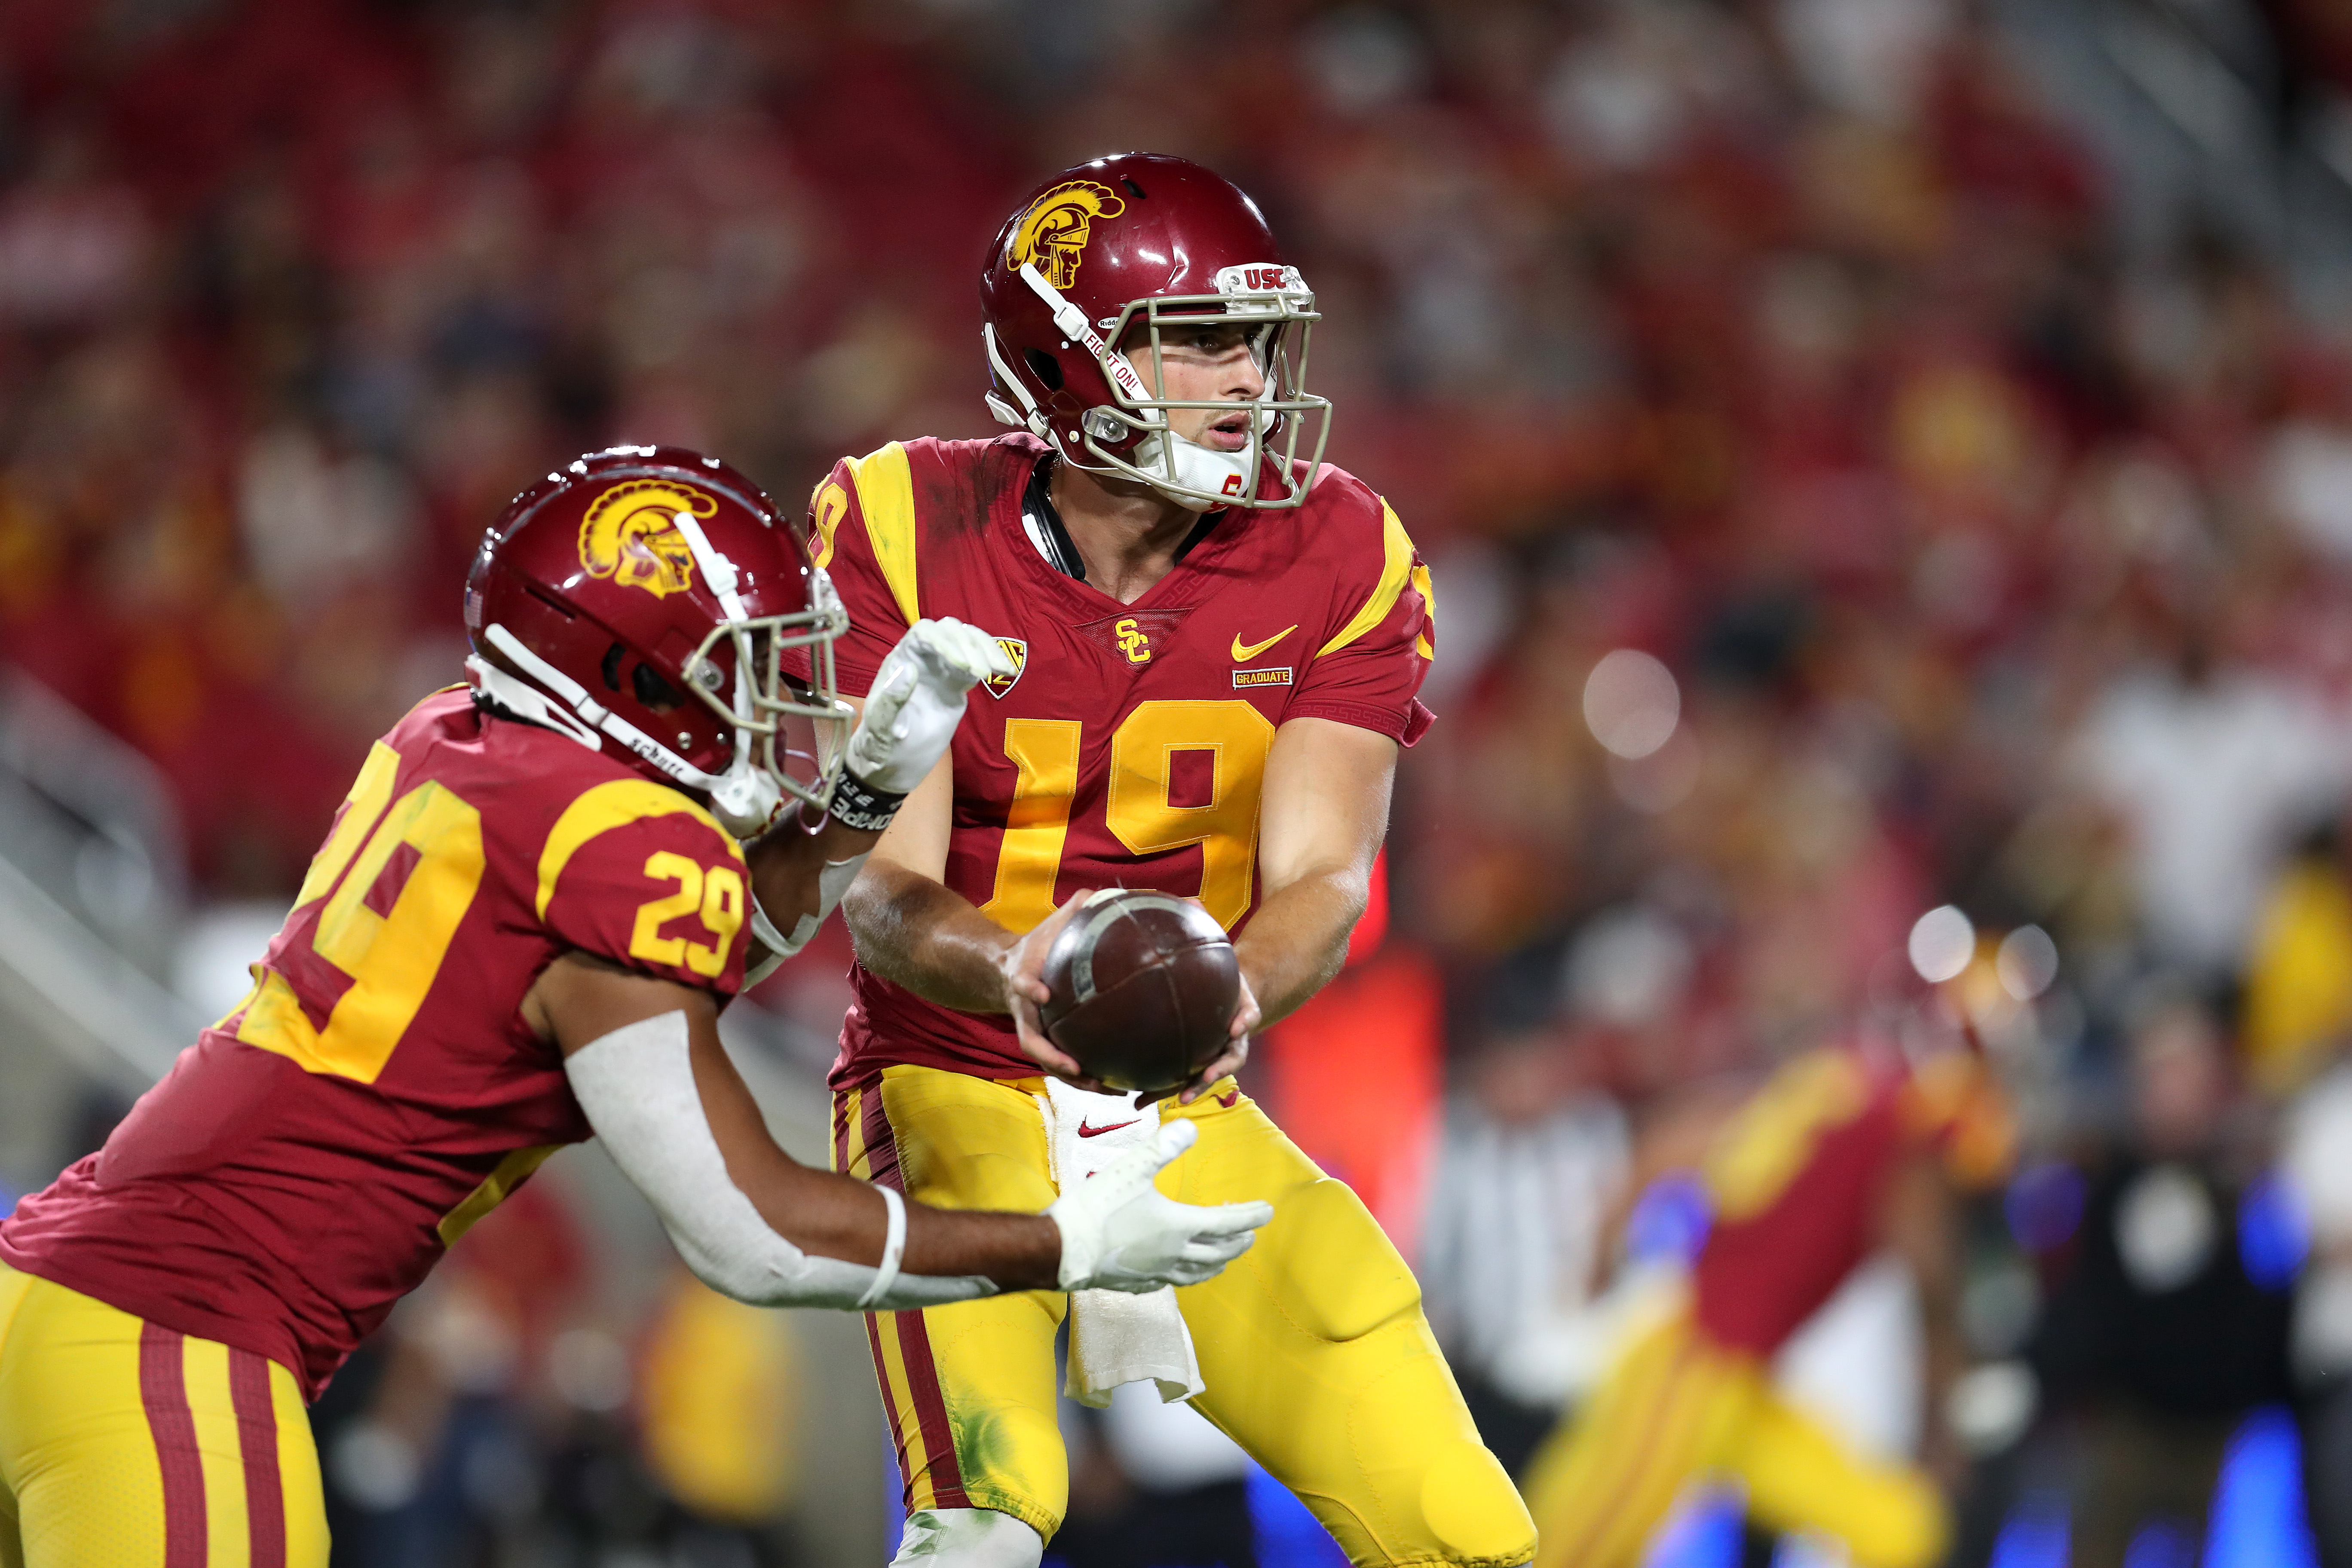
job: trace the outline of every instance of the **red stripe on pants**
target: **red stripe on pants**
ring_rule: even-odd
[[[277,1428],[269,1384],[269,1363],[255,1352],[229,1349],[229,1372],[233,1406],[237,1424],[245,1482],[251,1568],[286,1568],[286,1521],[278,1458]]]
[[[923,1311],[908,1310],[889,1314],[896,1325],[911,1397],[916,1407],[938,1508],[966,1508],[971,1506],[962,1486],[959,1459],[928,1339]]]
[[[877,1079],[865,1089],[862,1131],[866,1145],[865,1153],[871,1181],[905,1192],[893,1131],[888,1123],[881,1080]]]
[[[184,1377],[184,1337],[178,1332],[148,1322],[142,1326],[140,1361],[142,1398],[161,1468],[165,1523],[164,1568],[205,1568],[208,1555],[208,1530],[202,1464]]]
[[[868,1319],[878,1332],[896,1332],[922,1440],[938,1509],[971,1507],[962,1485],[960,1465],[926,1330],[924,1315],[919,1310],[888,1313],[889,1323],[883,1324],[879,1313]],[[871,1181],[904,1193],[904,1182],[893,1130],[889,1125],[880,1079],[866,1086],[862,1125]],[[906,1472],[901,1445],[902,1475]],[[905,1476],[911,1489],[912,1476]]]

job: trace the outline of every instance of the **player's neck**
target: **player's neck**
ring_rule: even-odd
[[[1123,604],[1134,603],[1172,570],[1181,546],[1199,522],[1201,514],[1172,502],[1145,485],[1103,480],[1063,462],[1055,464],[1049,480],[1049,493],[1062,522],[1085,565],[1087,582]]]

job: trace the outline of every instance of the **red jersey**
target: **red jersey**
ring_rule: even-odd
[[[864,693],[884,657],[915,618],[952,616],[998,636],[1019,671],[974,691],[951,749],[954,796],[945,884],[1015,932],[1031,929],[1076,891],[1118,885],[1196,897],[1232,931],[1244,924],[1257,895],[1258,804],[1263,770],[1278,725],[1309,715],[1364,727],[1411,745],[1430,722],[1415,694],[1433,656],[1429,574],[1392,510],[1356,478],[1328,465],[1298,510],[1216,513],[1174,569],[1133,604],[1123,604],[1047,563],[1024,524],[1024,496],[1045,447],[1018,433],[986,441],[897,443],[838,465],[812,498],[813,550],[849,607],[853,628],[835,645],[841,689]],[[928,1002],[858,966],[834,1082],[845,1086],[893,1063],[917,1063],[991,1077],[1033,1076],[1008,1018],[965,1014]]]
[[[543,967],[569,949],[730,997],[742,983],[746,875],[737,844],[690,798],[550,730],[480,714],[464,689],[430,697],[374,746],[239,1008],[201,1036],[105,1143],[0,1223],[0,1259],[180,1332],[253,1351],[288,1366],[310,1397],[455,1240],[561,1146],[591,1136],[553,1044],[536,1037],[519,1008]]]
[[[1876,1062],[1853,1049],[1829,1048],[1801,1056],[1780,1069],[1728,1124],[1710,1152],[1704,1173],[1715,1215],[1695,1270],[1695,1316],[1715,1342],[1765,1357],[1774,1352],[1880,1244],[1879,1210],[1892,1169],[1921,1149],[1940,1145],[1957,1174],[1981,1179],[2007,1161],[2010,1133],[2005,1102],[1971,1055],[1953,1051],[1915,1074],[1896,1062]]]

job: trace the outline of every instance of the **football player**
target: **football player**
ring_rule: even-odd
[[[487,536],[466,589],[470,682],[425,699],[373,749],[243,1002],[199,1038],[105,1143],[0,1223],[0,1563],[9,1568],[192,1568],[208,1563],[322,1568],[328,1557],[320,1476],[303,1405],[453,1243],[561,1146],[595,1135],[654,1205],[688,1266],[718,1290],[759,1304],[919,1308],[1026,1288],[1143,1289],[1210,1277],[1271,1216],[1265,1205],[1192,1210],[1156,1194],[1150,1182],[1187,1140],[1169,1137],[1057,1200],[1021,1213],[941,1213],[866,1183],[802,1167],[776,1147],[719,1041],[717,1014],[743,984],[755,923],[777,953],[807,938],[879,827],[870,800],[919,780],[943,751],[973,681],[1005,667],[991,638],[949,619],[908,626],[881,662],[856,731],[832,686],[831,646],[845,624],[839,602],[766,497],[729,467],[677,448],[622,447],[580,459],[518,498]],[[787,818],[765,840],[767,910],[754,908],[737,837]],[[868,815],[800,820],[833,801],[836,775]]]
[[[1415,695],[1433,658],[1429,575],[1396,515],[1363,481],[1318,461],[1330,408],[1301,384],[1315,299],[1249,197],[1209,170],[1171,156],[1099,159],[1048,179],[1014,211],[985,258],[981,283],[991,409],[1015,431],[987,441],[909,440],[840,464],[812,496],[813,539],[854,619],[837,651],[845,691],[867,691],[902,629],[944,616],[993,629],[1013,667],[976,690],[946,758],[902,804],[843,906],[860,956],[835,1082],[836,1166],[947,1207],[1034,1208],[1053,1200],[1050,1076],[1087,1082],[1038,1029],[1042,956],[1084,893],[1115,884],[1195,897],[1234,935],[1245,991],[1225,1053],[1160,1104],[1107,1100],[1085,1137],[1149,1116],[1198,1130],[1201,1150],[1164,1187],[1189,1203],[1270,1196],[1277,1215],[1247,1265],[1177,1296],[1199,1363],[1198,1409],[1304,1500],[1357,1563],[1522,1564],[1534,1551],[1532,1526],[1505,1472],[1481,1443],[1423,1318],[1417,1282],[1356,1195],[1311,1163],[1234,1084],[1252,1028],[1294,1011],[1339,969],[1385,830],[1395,758],[1431,721]],[[1068,1475],[1055,1417],[1055,1339],[1068,1298],[1045,1289],[950,1311],[898,1310],[868,1321],[910,1515],[899,1561],[1034,1567],[1066,1511]]]
[[[1858,1568],[1927,1568],[1942,1560],[1949,1529],[1938,1480],[1956,1481],[1958,1463],[1943,1424],[1944,1396],[1959,1364],[1954,1191],[1995,1181],[2007,1166],[2013,1137],[2008,1104],[1977,1051],[1958,1046],[1935,1052],[1915,1069],[1890,1054],[1842,1045],[1802,1054],[1780,1068],[1710,1139],[1701,1172],[1714,1211],[1685,1302],[1627,1345],[1589,1401],[1530,1462],[1528,1494],[1541,1531],[1540,1568],[1637,1568],[1658,1525],[1692,1481],[1727,1477],[1742,1484],[1750,1521],[1773,1532],[1816,1532],[1840,1542]],[[1780,1396],[1772,1386],[1772,1356],[1866,1258],[1884,1248],[1906,1263],[1919,1293],[1927,1399],[1919,1467],[1868,1459]]]

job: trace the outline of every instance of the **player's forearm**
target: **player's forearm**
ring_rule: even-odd
[[[1353,867],[1339,867],[1307,874],[1270,893],[1234,944],[1243,973],[1261,1009],[1261,1025],[1272,1023],[1296,1010],[1340,971],[1349,939],[1369,900],[1367,874]]]
[[[1006,1011],[1005,984],[999,961],[1015,938],[970,902],[938,881],[890,860],[872,859],[843,901],[843,913],[855,941],[859,962],[870,971],[934,1003],[969,1012],[997,1015]]]
[[[826,864],[844,862],[869,853],[881,835],[851,828],[828,815],[820,828],[812,834],[793,817],[746,847],[746,856],[755,895],[770,921],[781,931],[789,933],[803,918],[821,912],[820,877]]]
[[[771,1228],[809,1255],[872,1267],[880,1263],[887,1240],[887,1213],[868,1183],[802,1166],[778,1150],[748,1159],[730,1158],[730,1173]],[[981,1276],[1005,1289],[1051,1289],[1055,1284],[1060,1259],[1061,1237],[1053,1222],[1042,1215],[940,1210],[915,1202],[906,1205],[907,1234],[899,1268],[903,1274],[952,1278]]]

